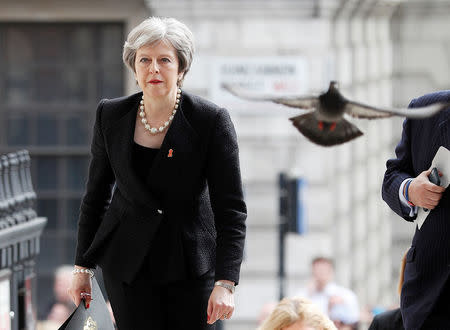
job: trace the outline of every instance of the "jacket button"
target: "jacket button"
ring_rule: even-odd
[[[157,211],[159,214],[163,214],[163,210],[159,209]]]

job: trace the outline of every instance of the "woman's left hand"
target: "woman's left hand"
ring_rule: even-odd
[[[231,318],[234,311],[234,294],[229,290],[223,287],[219,286],[215,286],[211,294],[208,302],[207,313],[207,323],[212,324],[219,320],[223,320]],[[229,282],[231,285],[234,282],[224,281],[222,282]]]

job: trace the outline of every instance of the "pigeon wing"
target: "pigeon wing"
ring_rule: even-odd
[[[285,105],[286,106],[298,108],[303,109],[317,109],[318,102],[318,98],[314,96],[306,96],[302,97],[296,97],[288,98],[290,97],[278,98],[273,98],[272,101],[276,103]]]
[[[393,115],[389,112],[381,111],[380,112],[381,108],[377,108],[361,103],[352,101],[348,101],[348,102],[345,107],[345,112],[353,117],[369,119],[384,118],[392,116]]]
[[[266,95],[256,94],[245,91],[235,86],[232,86],[228,84],[222,84],[222,87],[234,95],[241,98],[253,101],[270,101],[278,104],[282,104],[287,106],[292,107],[303,109],[311,109],[317,107],[318,100],[317,96],[285,97],[268,96]]]
[[[348,101],[345,111],[350,115],[354,117],[361,118],[371,119],[382,118],[393,116],[400,116],[415,119],[419,119],[429,117],[450,106],[450,103],[435,103],[424,107],[412,108],[387,108],[375,107],[371,106],[361,103],[353,101]]]

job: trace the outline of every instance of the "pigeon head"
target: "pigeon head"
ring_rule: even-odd
[[[337,90],[339,86],[339,85],[337,81],[330,81],[329,88],[330,92],[332,90]]]

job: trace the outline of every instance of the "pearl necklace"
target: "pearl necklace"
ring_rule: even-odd
[[[158,127],[160,128],[152,127],[148,124],[148,123],[144,109],[144,95],[142,95],[142,99],[141,99],[139,108],[140,110],[139,116],[141,117],[141,121],[143,124],[146,130],[147,130],[152,134],[162,133],[169,125],[173,119],[175,114],[176,114],[179,104],[181,95],[181,90],[179,87],[177,91],[176,102],[174,108],[171,115],[170,115],[168,119],[164,124],[165,125]]]

